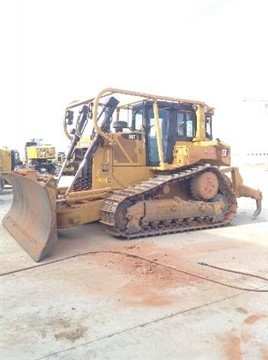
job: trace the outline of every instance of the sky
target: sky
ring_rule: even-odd
[[[64,111],[69,102],[94,96],[103,88],[113,87],[202,100],[215,107],[216,135],[236,146],[239,138],[245,144],[252,140],[252,134],[245,111],[241,117],[240,107],[244,99],[268,99],[268,57],[267,44],[268,24],[267,20],[268,4],[266,0],[143,0],[64,0],[10,0],[2,3],[0,28],[1,38],[1,114],[0,145],[22,150],[25,142],[35,137],[55,145],[60,152],[67,149],[69,143],[62,130]],[[260,126],[265,125],[262,118]],[[263,134],[261,140],[266,141]]]

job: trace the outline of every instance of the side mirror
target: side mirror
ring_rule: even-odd
[[[73,111],[69,110],[67,110],[65,116],[66,124],[68,125],[72,125],[73,123],[74,114]]]

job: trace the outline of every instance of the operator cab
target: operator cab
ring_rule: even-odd
[[[163,162],[171,164],[173,160],[173,149],[176,141],[192,141],[196,134],[197,126],[197,120],[195,108],[193,104],[162,101],[157,101],[158,109],[159,124],[162,136],[163,158]],[[160,162],[158,151],[157,143],[156,122],[154,118],[153,105],[153,100],[148,100],[134,105],[132,109],[132,119],[131,130],[139,130],[145,132],[146,152],[146,166],[158,166]]]

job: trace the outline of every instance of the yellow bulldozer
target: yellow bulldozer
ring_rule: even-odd
[[[49,144],[44,144],[41,139],[34,138],[25,143],[25,168],[36,170],[40,174],[44,173],[55,174],[57,169],[56,164],[56,148]]]
[[[10,173],[18,166],[22,164],[20,157],[19,151],[15,149],[10,149],[7,147],[0,147],[0,194],[1,194],[4,188],[4,187],[8,182],[2,175],[2,173]]]
[[[105,225],[111,235],[123,239],[128,239],[214,228],[230,224],[237,212],[237,198],[243,196],[249,197],[256,200],[256,210],[253,217],[258,216],[261,211],[262,192],[244,185],[238,168],[231,166],[231,151],[229,146],[219,139],[213,139],[212,128],[214,109],[203,102],[168,96],[163,96],[119,89],[107,88],[98,93],[95,97],[71,103],[66,109],[64,119],[64,130],[69,133],[71,140],[67,155],[58,177],[51,176],[44,181],[38,181],[16,174],[5,174],[6,178],[12,183],[14,191],[13,204],[3,220],[3,225],[8,231],[36,262],[45,258],[58,238],[58,229],[64,229],[98,221]],[[90,142],[68,187],[59,186],[64,169],[72,157],[79,141],[90,124]]]

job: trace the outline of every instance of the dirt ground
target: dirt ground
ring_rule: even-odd
[[[107,234],[101,224],[95,223],[68,230],[59,230],[59,240],[45,260],[37,264],[27,255],[0,224],[1,252],[1,334],[0,359],[12,360],[126,359],[239,360],[268,360],[268,171],[266,166],[242,166],[241,171],[246,185],[261,188],[264,196],[262,214],[254,221],[250,220],[256,206],[252,199],[238,199],[238,213],[231,225],[223,228],[126,241],[116,239]],[[12,189],[7,187],[0,197],[0,218],[8,211],[12,200]]]

